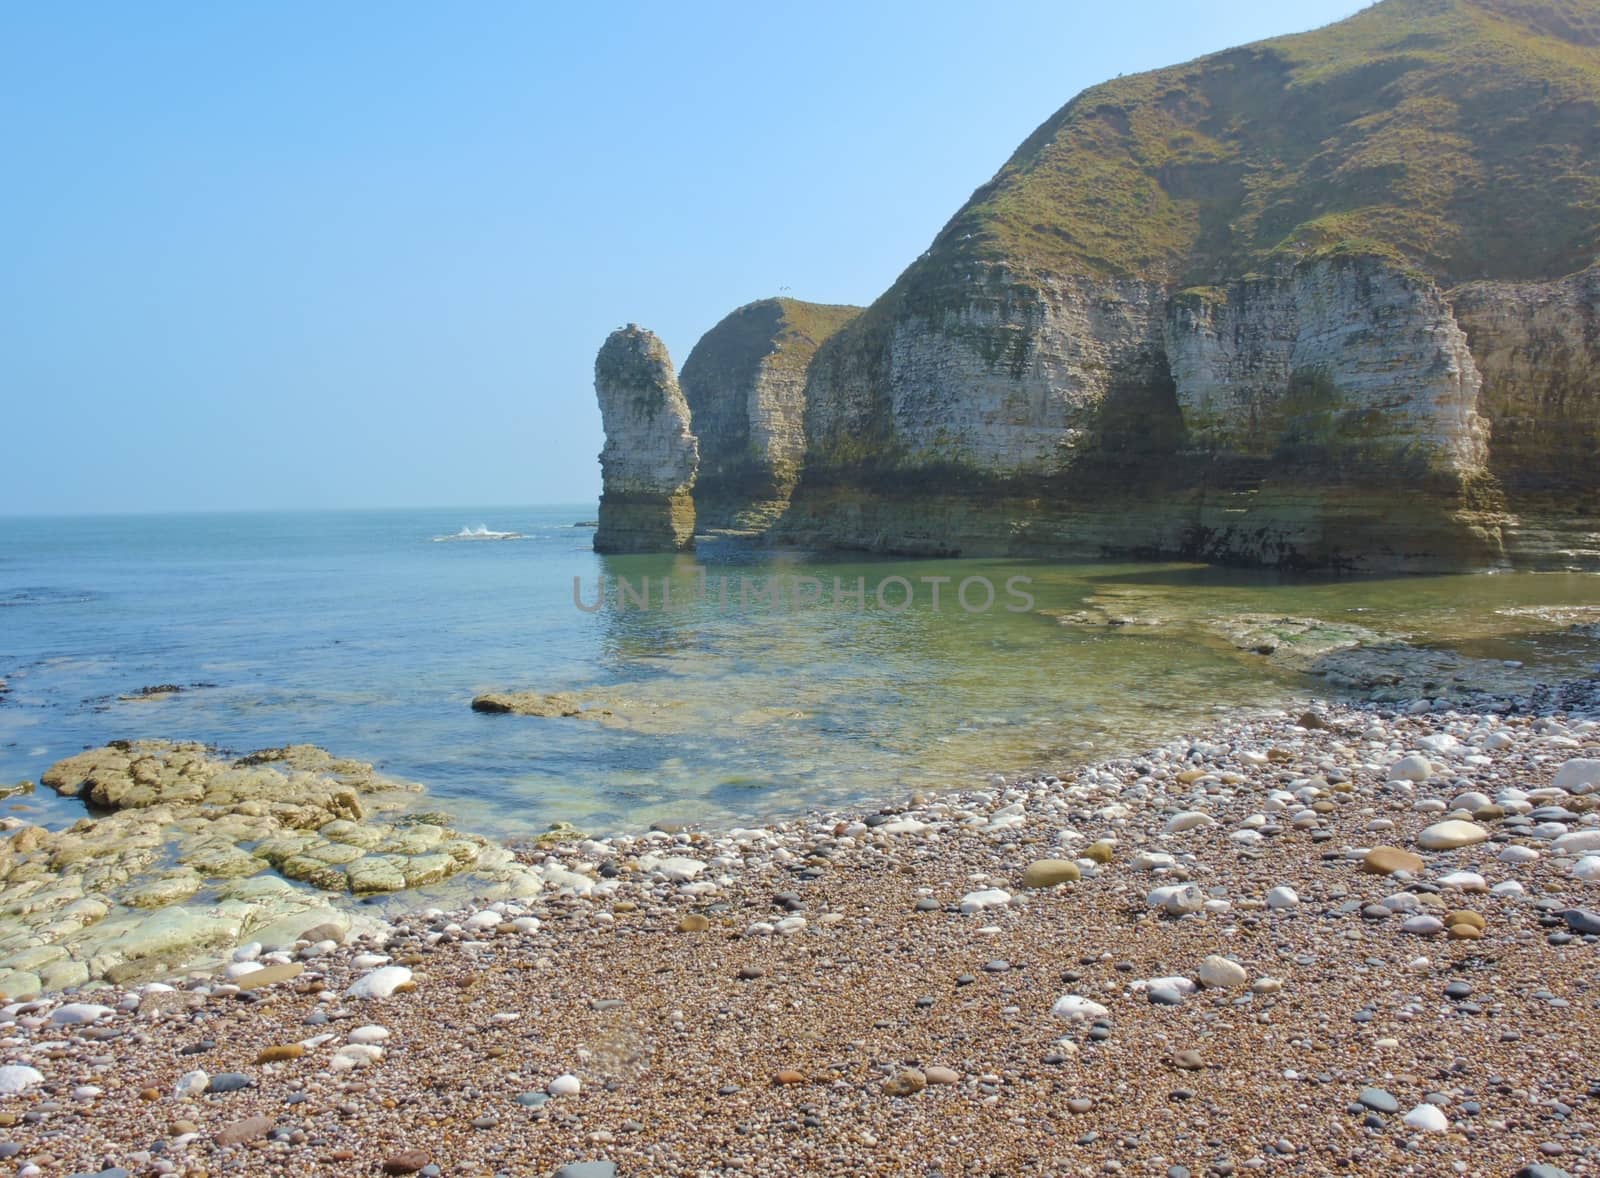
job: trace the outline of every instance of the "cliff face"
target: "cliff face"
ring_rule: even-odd
[[[1451,300],[1483,378],[1479,407],[1490,431],[1489,470],[1504,490],[1512,515],[1505,534],[1510,556],[1528,563],[1554,563],[1577,555],[1600,562],[1600,268],[1591,268],[1550,283],[1472,283],[1451,291]]]
[[[807,467],[778,535],[805,542],[920,552],[1035,551],[1188,555],[1231,561],[1319,567],[1437,569],[1593,557],[1594,444],[1599,426],[1595,272],[1568,279],[1600,250],[1600,4],[1585,0],[1484,4],[1463,0],[1389,0],[1337,25],[1092,88],[1044,124],[881,299],[819,350],[806,389]]]
[[[731,315],[695,349],[684,378],[708,460],[699,496],[707,517],[765,528],[781,541],[904,552],[1182,556],[1285,567],[1440,570],[1508,563],[1600,564],[1600,0],[1383,0],[1341,23],[1090,88],[1043,123],[873,306],[792,348],[780,342],[791,303],[755,304]]]
[[[692,492],[698,466],[698,443],[690,428],[690,416],[665,347],[652,333],[631,325],[610,334],[601,349],[595,363],[595,386],[607,441],[600,455],[603,487],[594,550],[617,553],[668,551],[692,548],[695,522]]]
[[[819,345],[861,312],[860,308],[807,303],[790,299],[764,299],[737,309],[699,340],[682,368],[681,383],[700,443],[701,465],[694,496],[701,527],[762,527],[770,524],[786,506],[805,459],[804,400],[807,369]]]

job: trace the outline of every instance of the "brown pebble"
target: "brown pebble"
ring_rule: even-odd
[[[1450,939],[1475,940],[1482,938],[1484,930],[1467,923],[1457,923],[1447,927],[1447,935]]]
[[[406,1150],[393,1155],[382,1162],[381,1167],[385,1174],[402,1175],[417,1172],[429,1164],[429,1154],[421,1150]]]
[[[757,966],[742,966],[738,973],[738,977],[742,980],[753,980],[766,976],[766,971],[763,967]]]
[[[1173,1062],[1179,1068],[1185,1070],[1197,1070],[1205,1068],[1205,1064],[1199,1052],[1192,1049],[1185,1049],[1174,1053]]]
[[[960,1074],[952,1069],[940,1066],[930,1066],[925,1071],[926,1080],[929,1085],[949,1085],[958,1083],[960,1079]]]
[[[1447,926],[1451,926],[1459,924],[1468,924],[1480,930],[1486,929],[1486,919],[1476,911],[1470,910],[1457,910],[1450,913],[1443,919]]]
[[[216,1134],[215,1140],[218,1145],[225,1146],[240,1144],[265,1137],[275,1124],[274,1118],[266,1115],[257,1115],[226,1126]]]
[[[154,1101],[159,1099],[161,1094],[159,1088],[144,1088],[139,1094],[140,1099],[146,1101]]]
[[[299,961],[290,963],[270,965],[259,970],[242,975],[234,981],[241,991],[250,991],[297,977],[304,971],[305,965]]]
[[[906,1068],[898,1071],[882,1084],[882,1089],[887,1095],[899,1097],[908,1096],[923,1091],[927,1086],[928,1080],[923,1072],[914,1068]]]
[[[773,1084],[786,1085],[804,1083],[805,1077],[801,1072],[791,1069],[785,1069],[777,1072],[773,1078]]]
[[[170,1125],[170,1133],[175,1136],[198,1133],[200,1127],[190,1119],[177,1119]]]
[[[679,932],[690,933],[707,931],[710,927],[710,920],[703,915],[691,913],[683,916],[678,923]]]
[[[305,1051],[304,1045],[297,1043],[269,1047],[260,1052],[255,1059],[255,1064],[261,1064],[296,1059],[304,1055]]]
[[[1423,870],[1424,862],[1422,858],[1403,849],[1390,846],[1379,846],[1370,849],[1363,859],[1361,869],[1367,873],[1379,875],[1388,875],[1398,871],[1404,871],[1415,874]]]
[[[1103,840],[1093,843],[1084,850],[1084,857],[1098,864],[1107,864],[1111,862],[1114,856],[1114,844]]]

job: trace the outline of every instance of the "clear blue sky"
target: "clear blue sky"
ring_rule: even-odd
[[[680,364],[700,334],[736,305],[780,292],[827,302],[871,302],[1032,129],[1080,89],[1099,80],[1339,18],[1363,6],[1355,0],[1079,3],[1012,0],[985,14],[967,0],[815,0],[810,4],[181,4],[12,3],[0,7],[0,423],[0,513],[570,502],[597,496],[601,432],[591,385],[592,355],[609,330],[631,320],[659,332]]]

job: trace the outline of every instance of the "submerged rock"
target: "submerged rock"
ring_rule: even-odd
[[[336,908],[337,896],[365,895],[428,885],[470,872],[476,892],[531,895],[543,885],[537,874],[519,866],[504,847],[407,814],[421,787],[382,776],[372,766],[305,745],[266,750],[229,761],[194,743],[132,741],[89,750],[54,764],[41,779],[60,794],[82,798],[104,813],[59,831],[27,826],[0,842],[0,893],[9,908],[0,934],[0,994],[18,997],[103,979],[122,984],[155,978],[251,939],[273,947],[288,946],[314,925],[347,930],[355,917]],[[270,966],[237,980],[247,990],[288,967]],[[330,896],[290,884],[306,883]],[[373,913],[358,917],[369,928]]]

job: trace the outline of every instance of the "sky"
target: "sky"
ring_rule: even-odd
[[[598,496],[601,429],[592,386],[593,355],[611,329],[632,321],[658,332],[679,365],[700,335],[738,305],[781,293],[816,301],[866,304],[880,294],[1037,125],[1088,84],[1341,18],[1364,6],[1352,0],[1083,3],[1009,0],[985,14],[967,0],[815,0],[801,7],[746,3],[195,4],[0,4],[0,439],[0,514],[578,503]]]

